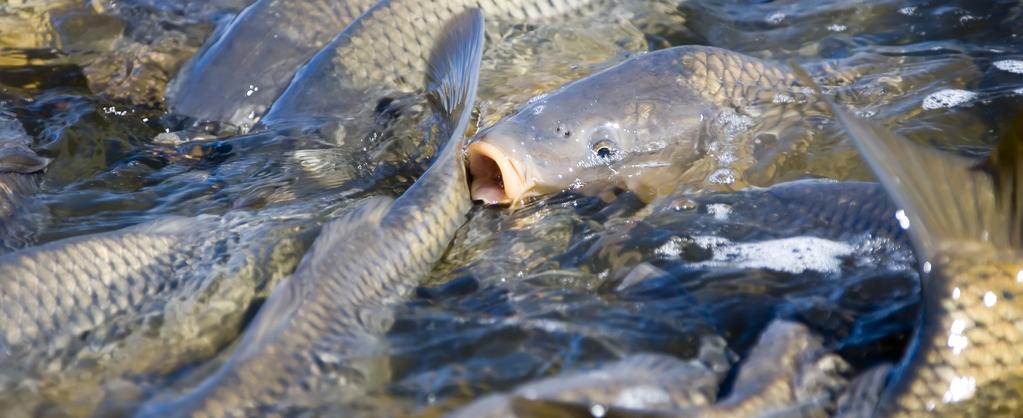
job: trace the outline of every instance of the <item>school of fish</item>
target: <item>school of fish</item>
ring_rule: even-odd
[[[797,318],[771,317],[741,354],[719,335],[699,337],[692,359],[656,352],[620,352],[618,360],[587,368],[562,370],[429,410],[426,415],[460,417],[931,417],[1016,417],[1023,411],[1023,234],[1023,117],[1016,116],[987,157],[957,155],[909,138],[856,108],[863,103],[823,70],[700,44],[668,47],[629,56],[539,94],[488,126],[479,94],[486,53],[525,26],[598,14],[616,5],[602,0],[503,1],[421,0],[290,1],[256,0],[215,31],[166,86],[166,109],[181,122],[179,132],[166,131],[154,154],[175,164],[207,164],[220,154],[256,153],[276,136],[301,135],[351,155],[340,163],[342,203],[325,197],[312,215],[289,212],[302,198],[281,196],[282,204],[196,216],[164,215],[130,226],[53,240],[41,236],[49,220],[41,177],[52,163],[3,99],[0,110],[0,416],[76,416],[197,417],[403,415],[407,409],[359,403],[382,394],[402,364],[392,364],[388,339],[401,305],[416,297],[468,236],[479,213],[526,213],[566,192],[607,201],[633,195],[636,208],[625,223],[608,222],[590,236],[602,246],[582,258],[610,259],[614,292],[628,292],[680,273],[648,262],[628,263],[620,260],[649,258],[630,238],[662,219],[683,216],[719,221],[743,218],[742,228],[769,228],[830,243],[853,241],[910,248],[919,277],[919,312],[901,360],[852,374],[854,366]],[[797,160],[800,144],[776,139],[828,125],[854,149],[878,182],[801,179],[758,187],[765,154]],[[665,258],[732,246],[731,258],[706,258],[700,266],[738,266],[751,255],[724,239],[694,234],[653,250]],[[420,172],[393,193],[365,192],[393,178],[364,183],[368,166],[381,172],[414,165]],[[410,162],[383,151],[402,146],[390,127],[404,123],[413,126],[424,154]],[[498,245],[491,251],[528,260],[528,251]],[[398,161],[358,165],[381,154]]]

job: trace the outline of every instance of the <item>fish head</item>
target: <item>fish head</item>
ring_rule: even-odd
[[[552,93],[536,97],[516,113],[480,132],[468,148],[468,162],[471,179],[470,191],[473,199],[488,204],[515,204],[528,197],[566,190],[594,190],[615,185],[628,187],[637,180],[657,173],[659,168],[692,161],[700,154],[705,119],[713,110],[705,101],[676,82],[677,74],[665,74],[636,66],[622,68],[626,63],[567,85]]]

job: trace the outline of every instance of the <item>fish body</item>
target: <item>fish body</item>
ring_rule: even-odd
[[[294,269],[311,240],[306,215],[286,207],[254,212],[238,211],[219,216],[204,215],[196,217],[169,216],[124,229],[75,237],[27,248],[0,257],[0,409],[8,416],[119,416],[110,409],[132,408],[156,377],[209,358],[236,338],[251,306]]]
[[[776,184],[766,188],[751,187],[738,192],[708,193],[687,196],[683,194],[684,203],[695,202],[697,212],[709,214],[715,218],[734,219],[738,222],[755,225],[771,231],[773,235],[791,234],[796,235],[811,235],[834,240],[847,241],[869,234],[901,242],[906,240],[905,233],[894,216],[897,209],[891,202],[881,185],[873,182],[817,180],[800,180]],[[692,223],[691,219],[679,216],[679,201],[670,198],[654,203],[652,220],[661,226],[663,221],[673,224],[682,222]],[[727,214],[719,213],[726,209]]]
[[[568,84],[549,94],[536,97],[517,113],[486,130],[469,147],[469,160],[473,198],[489,204],[509,204],[530,196],[569,189],[578,189],[590,184],[621,184],[644,197],[661,196],[674,191],[682,174],[695,161],[706,154],[723,129],[731,129],[717,122],[750,121],[739,113],[798,93],[798,84],[794,77],[769,63],[737,53],[712,47],[684,46],[661,50],[635,57],[608,69]]]
[[[210,229],[216,222],[214,217],[188,218],[172,217],[160,221],[110,232],[71,238],[48,243],[0,256],[0,363],[5,362],[5,357],[23,364],[26,358],[45,358],[60,352],[86,333],[118,316],[129,312],[141,315],[145,306],[152,306],[161,294],[182,285],[178,280],[189,267],[189,257],[206,237],[196,235],[193,228]]]
[[[480,7],[493,22],[524,23],[568,16],[588,9],[601,0],[562,0],[548,1],[526,0],[498,1],[439,0],[421,1],[404,0],[308,1],[259,0],[244,11],[181,71],[167,91],[168,103],[172,112],[197,119],[224,122],[246,130],[254,125],[300,117],[341,117],[369,100],[374,107],[382,96],[367,100],[365,89],[371,87],[389,91],[410,92],[419,90],[430,52],[443,31],[437,29],[446,21],[470,7]]]
[[[431,61],[431,89],[445,119],[444,133],[450,137],[428,170],[399,198],[372,197],[354,210],[326,225],[292,276],[273,292],[224,366],[193,390],[176,399],[146,405],[139,414],[145,416],[247,416],[277,412],[289,406],[302,407],[332,393],[338,386],[345,388],[374,379],[375,372],[358,361],[380,355],[382,335],[389,325],[389,306],[411,292],[440,259],[471,206],[462,156],[463,136],[475,94],[483,37],[483,16],[475,9],[458,16]]]
[[[40,203],[33,198],[39,187],[37,173],[45,168],[51,160],[40,156],[30,149],[31,140],[15,116],[0,109],[0,253],[28,246],[34,241],[34,236],[43,221],[45,212]]]
[[[909,235],[921,266],[923,303],[920,325],[903,361],[895,368],[875,415],[882,417],[1015,417],[1023,415],[1023,351],[1018,347],[1023,337],[1023,206],[1019,200],[1023,193],[1023,119],[1017,119],[988,160],[977,161],[917,145],[887,129],[858,119],[828,99],[829,107],[900,210],[897,216]]]
[[[252,4],[231,21],[221,34],[212,36],[205,47],[192,58],[167,88],[168,109],[172,112],[203,120],[227,122],[238,127],[251,126],[282,90],[292,74],[297,69],[334,36],[376,2],[376,0],[335,1],[327,0],[300,1],[282,0],[259,0]]]
[[[925,285],[924,317],[916,345],[918,351],[907,353],[908,357],[880,409],[880,416],[895,417],[943,416],[948,417],[1016,417],[1023,412],[1023,352],[1018,348],[1023,336],[1023,308],[1018,300],[1023,294],[1023,255],[1016,251],[983,242],[948,242],[929,258],[931,269]]]
[[[303,66],[263,118],[260,125],[269,125],[295,119],[319,118],[338,119],[365,107],[374,108],[380,105],[379,100],[420,90],[422,77],[426,72],[430,52],[443,32],[436,29],[452,17],[471,7],[479,7],[490,21],[511,23],[534,22],[566,16],[586,10],[599,0],[561,0],[547,1],[525,0],[504,1],[494,0],[434,0],[428,1],[406,0],[381,0],[354,21]]]
[[[720,337],[707,337],[701,343],[699,358],[687,362],[668,355],[648,353],[635,354],[592,370],[563,374],[525,384],[506,394],[494,394],[483,397],[448,415],[449,418],[517,417],[515,401],[516,397],[590,405],[598,404],[607,407],[614,407],[657,410],[674,410],[704,406],[713,403],[717,395],[719,385],[729,370],[730,360],[725,343]]]
[[[848,366],[839,358],[823,349],[820,339],[801,324],[778,320],[770,324],[743,363],[729,394],[718,399],[718,389],[728,364],[721,346],[704,343],[699,359],[686,362],[668,356],[644,354],[636,355],[588,372],[558,376],[521,386],[511,394],[485,397],[457,411],[450,417],[530,417],[547,416],[570,417],[614,416],[623,417],[749,417],[823,417],[836,395],[847,383],[841,375]]]

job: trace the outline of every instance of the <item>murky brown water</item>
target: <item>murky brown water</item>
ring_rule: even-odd
[[[677,195],[647,207],[631,193],[613,189],[593,197],[564,192],[537,200],[518,210],[477,207],[425,287],[398,309],[389,340],[390,382],[357,402],[367,414],[436,414],[484,394],[557,373],[602,364],[631,353],[658,352],[689,358],[697,353],[701,336],[721,335],[741,357],[772,317],[797,319],[807,324],[859,371],[901,356],[919,297],[912,255],[899,233],[878,232],[867,220],[838,225],[742,205],[753,198],[730,190],[800,179],[872,180],[850,143],[823,117],[764,138],[747,126],[743,137],[759,139],[733,160],[733,181],[717,182],[716,195]],[[211,236],[206,261],[194,274],[204,279],[201,291],[176,298],[142,320],[126,321],[101,336],[83,337],[83,350],[55,354],[46,367],[7,367],[0,377],[0,416],[89,416],[102,401],[106,410],[124,410],[157,390],[187,386],[217,363],[272,286],[290,272],[322,222],[367,195],[400,193],[423,169],[435,147],[421,141],[430,119],[421,101],[397,118],[377,121],[371,135],[339,144],[323,127],[302,127],[182,142],[170,132],[179,127],[160,107],[166,83],[215,28],[247,4],[243,1],[24,1],[0,4],[0,108],[14,112],[32,138],[34,150],[54,160],[42,176],[40,200],[48,213],[39,242],[117,229],[170,215],[224,214],[222,239]],[[973,155],[986,151],[1023,106],[1023,5],[1017,1],[783,1],[749,2],[688,0],[678,3],[629,1],[591,17],[516,29],[487,46],[479,90],[480,127],[488,126],[540,93],[649,50],[690,43],[720,46],[783,64],[790,61],[802,64],[866,116],[912,138]]]

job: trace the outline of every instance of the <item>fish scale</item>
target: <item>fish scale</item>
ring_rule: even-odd
[[[755,139],[751,133],[777,133],[804,120],[815,108],[805,103],[802,85],[792,75],[767,62],[720,48],[690,45],[664,49],[640,55],[531,100],[522,110],[482,132],[469,148],[474,198],[492,204],[515,204],[526,197],[569,189],[581,190],[593,183],[595,191],[611,185],[623,186],[648,201],[675,191],[697,186],[716,187],[718,183],[734,188],[742,187],[741,179],[713,182],[711,173],[727,168],[735,177],[755,164]],[[609,144],[603,157],[598,151],[599,144]]]
[[[919,145],[883,127],[859,120],[825,96],[825,102],[900,210],[902,227],[908,230],[917,258],[921,263],[923,304],[920,324],[905,357],[893,373],[875,414],[882,417],[1019,417],[1023,411],[1023,358],[1017,342],[1023,341],[1023,267],[1023,208],[1018,199],[1023,198],[1023,119],[1018,116],[989,158],[978,161]],[[813,82],[800,68],[794,68],[802,80],[814,87]]]
[[[305,407],[324,399],[337,400],[335,390],[345,390],[341,399],[358,394],[358,385],[375,382],[380,372],[374,358],[383,354],[383,336],[391,322],[389,305],[409,295],[443,254],[472,205],[468,195],[466,174],[462,158],[463,136],[474,99],[483,40],[483,18],[477,9],[458,16],[430,59],[431,89],[438,95],[446,141],[430,168],[398,198],[372,197],[326,225],[292,276],[274,291],[250,325],[227,362],[202,383],[182,396],[167,400],[157,399],[140,409],[140,416],[175,416],[220,417],[285,414],[289,407]]]
[[[248,7],[225,29],[223,34],[208,41],[208,45],[191,59],[168,86],[167,97],[168,106],[172,111],[204,120],[225,121],[237,125],[249,122],[250,103],[270,102],[282,89],[291,73],[349,23],[374,4],[378,0],[351,0],[347,1],[325,0],[259,0]],[[239,106],[225,106],[234,101],[241,102]],[[240,67],[246,76],[238,77]],[[207,92],[216,92],[216,97],[210,97]],[[270,61],[275,65],[264,65]]]
[[[1023,376],[1023,352],[1017,348],[1023,341],[1023,310],[1019,305],[1023,284],[1019,280],[1023,265],[1019,252],[966,242],[941,251],[933,259],[934,270],[926,287],[927,297],[939,300],[926,306],[927,321],[921,336],[921,346],[937,348],[924,351],[922,358],[913,361],[913,367],[905,377],[909,381],[905,396],[897,398],[889,416],[931,416],[933,410],[943,404],[968,400],[983,388],[1005,384],[1006,376]],[[958,407],[954,409],[956,416],[970,417],[997,416],[995,412],[982,408]],[[1021,407],[1018,397],[1003,399],[1017,409]]]
[[[430,51],[443,32],[438,25],[470,7],[479,7],[491,22],[504,24],[523,22],[543,22],[591,12],[607,0],[520,0],[506,1],[484,0],[434,0],[428,1],[382,0],[364,13],[313,57],[299,72],[267,112],[260,124],[265,125],[293,118],[304,118],[312,116],[332,117],[367,104],[365,90],[410,93],[421,89]],[[550,8],[530,7],[541,3],[550,4]],[[370,105],[376,106],[376,100],[369,100]]]
[[[215,39],[190,61],[167,88],[168,106],[172,112],[204,121],[226,122],[245,131],[257,122],[272,103],[276,119],[311,113],[337,115],[339,103],[353,104],[349,98],[329,97],[347,89],[365,87],[369,81],[375,87],[401,88],[405,92],[419,90],[429,51],[442,32],[439,25],[470,7],[480,7],[493,22],[518,23],[545,21],[587,12],[606,0],[519,0],[499,1],[439,0],[419,1],[397,0],[314,1],[260,0],[245,10]],[[354,86],[339,86],[341,75],[357,81]],[[371,9],[373,16],[361,16]],[[278,100],[279,96],[293,99]]]
[[[173,278],[189,252],[199,241],[193,236],[155,231],[144,227],[54,242],[0,257],[0,293],[0,306],[4,307],[0,316],[0,340],[10,350],[20,350],[50,344],[50,340],[67,338],[96,326],[103,320],[134,309],[172,284]]]

